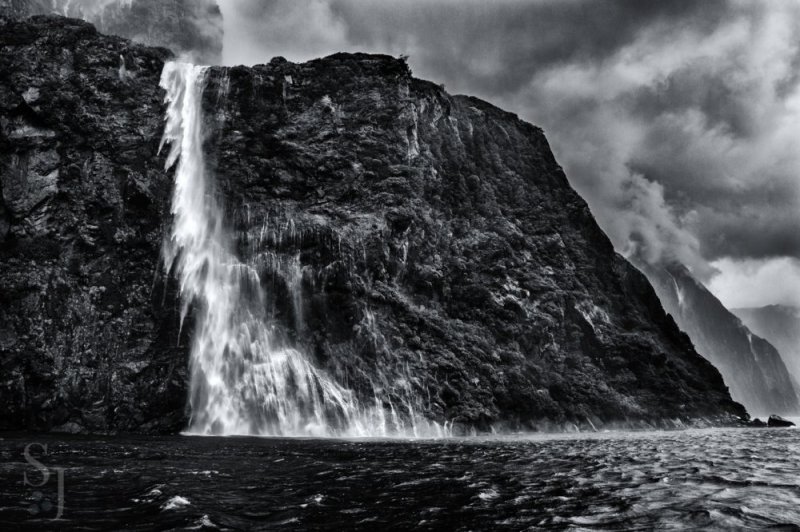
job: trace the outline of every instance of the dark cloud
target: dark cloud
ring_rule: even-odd
[[[406,2],[374,2],[355,0],[221,0],[226,22],[226,62],[263,63],[276,54],[298,61],[339,51],[361,51],[408,55],[415,75],[446,84],[449,91],[476,95],[517,113],[544,128],[573,185],[587,199],[598,220],[620,250],[654,260],[679,259],[707,280],[720,260],[745,261],[800,256],[798,201],[800,158],[800,7],[791,1],[749,2],[742,0],[667,1],[615,0],[498,0],[413,0]]]
[[[496,96],[519,90],[530,80],[531,76],[556,64],[579,62],[599,62],[635,39],[644,25],[655,25],[692,27],[699,31],[709,31],[722,22],[726,11],[724,2],[713,0],[701,2],[687,1],[663,1],[658,2],[577,0],[536,2],[516,1],[487,2],[482,0],[389,2],[367,2],[355,0],[331,1],[332,13],[346,22],[348,42],[369,47],[395,48],[404,42],[412,48],[423,75],[437,76],[458,90],[470,90]]]
[[[800,257],[800,213],[795,213],[796,208],[778,211],[778,213],[770,212],[769,206],[756,208],[748,205],[739,209],[733,208],[724,212],[713,212],[703,216],[703,223],[696,228],[697,233],[704,244],[704,250],[710,255],[744,258]]]
[[[721,128],[734,136],[745,137],[756,133],[757,117],[753,116],[753,110],[748,100],[749,94],[748,87],[738,85],[735,80],[735,72],[721,70],[714,60],[710,58],[681,67],[653,85],[639,87],[631,91],[629,104],[631,112],[640,116],[644,119],[696,109],[702,112],[707,120],[709,128]]]

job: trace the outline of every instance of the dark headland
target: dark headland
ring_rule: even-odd
[[[663,308],[647,278],[617,253],[580,196],[571,188],[540,129],[477,98],[450,95],[436,84],[414,78],[404,60],[379,55],[338,54],[298,65],[278,58],[256,67],[211,68],[204,94],[205,146],[239,255],[254,253],[253,236],[266,222],[291,229],[287,238],[266,241],[274,257],[297,258],[304,271],[301,305],[286,297],[287,273],[280,260],[261,271],[278,323],[292,343],[312,355],[313,362],[356,393],[370,396],[379,385],[389,394],[399,379],[423,398],[426,417],[480,430],[674,426],[735,423],[748,414],[732,400],[719,372],[701,356]],[[100,34],[88,23],[57,17],[36,17],[22,21],[0,18],[0,356],[2,367],[0,429],[64,430],[94,432],[177,432],[186,426],[190,325],[181,331],[177,287],[160,263],[160,249],[170,221],[169,203],[173,182],[158,151],[165,110],[158,76],[171,53]]]

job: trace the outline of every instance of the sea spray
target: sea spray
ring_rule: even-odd
[[[257,261],[242,261],[236,255],[214,184],[214,180],[205,162],[203,147],[204,123],[202,99],[208,68],[170,61],[164,67],[160,86],[166,91],[166,124],[161,145],[169,145],[166,168],[174,168],[175,185],[171,208],[173,224],[163,252],[164,267],[177,276],[182,304],[181,325],[191,314],[193,325],[190,352],[190,433],[310,436],[336,436],[443,435],[447,431],[421,417],[411,403],[396,408],[390,399],[374,391],[372,399],[361,405],[355,394],[337,383],[324,372],[313,365],[305,354],[289,345],[266,310],[268,306]],[[296,258],[291,265],[290,290],[296,299],[300,266]]]

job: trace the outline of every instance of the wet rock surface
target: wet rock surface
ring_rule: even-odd
[[[699,355],[664,310],[646,278],[617,254],[554,159],[541,130],[476,98],[449,95],[437,85],[413,78],[404,62],[387,56],[340,54],[299,65],[279,59],[253,68],[211,69],[204,97],[208,155],[239,255],[260,257],[260,274],[278,327],[320,366],[366,399],[379,388],[389,397],[411,389],[430,418],[474,427],[547,428],[667,424],[678,427],[700,418],[720,424],[746,414],[730,399],[718,371]],[[175,288],[160,275],[160,245],[169,223],[170,180],[157,153],[164,113],[157,81],[167,52],[104,36],[79,21],[41,17],[22,22],[0,19],[0,163],[3,195],[0,204],[0,355],[3,366],[0,427],[100,431],[176,431],[185,424],[188,325],[179,339]]]

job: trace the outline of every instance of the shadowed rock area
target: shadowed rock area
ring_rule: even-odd
[[[260,275],[277,328],[343,385],[368,398],[377,389],[392,398],[412,389],[429,418],[468,427],[549,428],[689,423],[701,419],[721,424],[747,414],[730,398],[718,371],[699,355],[663,308],[646,278],[617,254],[555,161],[541,130],[476,98],[449,95],[439,86],[413,78],[405,62],[387,56],[340,54],[298,65],[277,58],[265,66],[210,69],[204,97],[207,155],[240,257],[259,257]],[[169,223],[170,178],[157,151],[164,116],[158,80],[166,52],[99,35],[91,26],[72,20],[40,17],[21,22],[0,19],[0,165],[2,184],[0,239],[0,357],[3,367],[1,428],[176,431],[184,424],[188,327],[179,343],[176,292],[162,280],[159,249]]]

